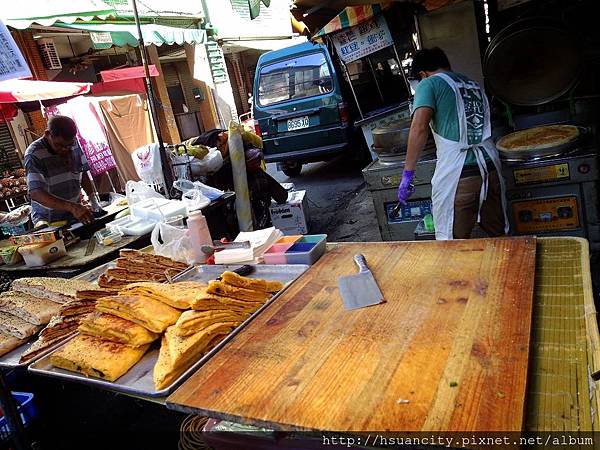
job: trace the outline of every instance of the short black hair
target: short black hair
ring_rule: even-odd
[[[56,137],[61,137],[66,140],[72,140],[76,136],[77,132],[77,126],[72,118],[65,116],[57,115],[51,117],[48,122],[48,130],[51,136]]]
[[[412,60],[411,74],[413,78],[418,79],[419,77],[419,72],[426,71],[431,72],[440,69],[450,69],[451,67],[450,63],[444,51],[438,47],[434,47],[429,49],[422,49],[416,52],[413,57]]]

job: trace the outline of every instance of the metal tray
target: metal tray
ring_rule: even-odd
[[[50,363],[50,355],[46,355],[29,366],[28,371],[41,375],[73,381],[95,386],[109,390],[130,394],[154,397],[160,397],[168,395],[216,353],[256,316],[270,304],[277,299],[288,286],[308,269],[309,265],[256,265],[253,273],[247,276],[251,278],[261,278],[280,281],[286,284],[284,289],[274,296],[218,344],[178,377],[170,386],[159,391],[155,390],[153,379],[153,370],[159,355],[160,341],[155,342],[141,360],[124,375],[114,382],[110,382],[57,368]],[[205,265],[183,273],[175,277],[175,281],[208,281],[214,279],[225,271],[241,267],[238,265]]]

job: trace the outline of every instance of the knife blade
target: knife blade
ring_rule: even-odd
[[[351,310],[368,306],[376,305],[384,302],[383,295],[374,277],[367,264],[365,257],[361,254],[356,254],[353,259],[359,269],[359,273],[354,275],[344,276],[338,278],[338,285],[344,306],[347,310]]]

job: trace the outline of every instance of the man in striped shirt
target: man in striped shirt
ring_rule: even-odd
[[[81,204],[81,190],[82,186],[90,198],[94,195],[90,180],[85,172],[89,170],[87,161],[76,140],[77,129],[75,123],[71,118],[64,116],[52,116],[48,122],[48,127],[43,137],[33,142],[27,149],[25,153],[25,164],[29,194],[32,202],[32,218],[34,225],[65,220],[70,222],[77,221],[87,224],[92,223],[94,219],[92,211]]]

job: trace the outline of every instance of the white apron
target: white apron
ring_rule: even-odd
[[[501,174],[501,164],[497,150],[491,138],[490,108],[487,98],[478,84],[474,81],[462,82],[457,82],[445,73],[438,73],[434,75],[441,78],[455,91],[460,137],[458,142],[448,140],[432,131],[435,140],[437,151],[437,160],[436,167],[432,181],[432,213],[434,220],[437,240],[453,240],[454,201],[457,188],[468,150],[472,149],[476,157],[480,173],[483,181],[480,193],[478,216],[477,221],[480,222],[480,214],[482,205],[487,196],[488,184],[488,173],[482,147],[486,151],[495,166],[501,186],[502,204],[505,223],[505,233],[508,233],[509,225],[507,214],[505,192],[505,184]],[[467,122],[464,100],[460,89],[465,89],[483,100],[484,114],[483,132],[481,144],[468,145]]]

